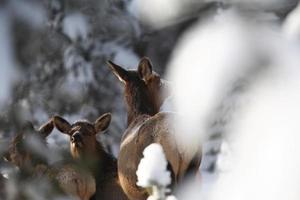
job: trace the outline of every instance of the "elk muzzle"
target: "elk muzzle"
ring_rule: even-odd
[[[83,142],[81,133],[78,131],[76,131],[71,137],[71,141],[74,146],[75,144],[75,147],[81,147],[83,146]]]

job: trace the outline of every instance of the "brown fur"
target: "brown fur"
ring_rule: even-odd
[[[30,167],[33,163],[32,153],[26,148],[25,143],[28,137],[29,136],[34,134],[34,136],[38,138],[41,142],[46,144],[45,139],[51,132],[53,130],[53,126],[52,121],[49,121],[40,127],[40,131],[35,131],[33,125],[29,122],[28,122],[23,126],[22,131],[14,137],[8,146],[8,150],[5,156],[6,160],[7,160],[20,168],[25,168]]]
[[[201,159],[201,153],[198,152],[193,155],[189,155],[178,145],[174,136],[174,130],[171,124],[173,114],[169,113],[159,113],[159,109],[165,98],[162,92],[165,87],[156,73],[152,72],[152,67],[149,59],[144,58],[140,61],[137,72],[134,70],[128,71],[117,65],[109,61],[108,63],[114,73],[125,85],[125,98],[128,114],[128,126],[122,138],[118,162],[118,171],[122,188],[130,199],[134,200],[147,199],[147,194],[146,190],[139,188],[136,184],[137,180],[136,171],[139,163],[142,157],[143,150],[152,143],[158,143],[162,145],[168,162],[171,167],[171,172],[173,176],[173,184],[178,183],[186,175],[188,170],[194,172],[198,171]]]
[[[55,174],[55,178],[58,182],[60,187],[66,193],[71,195],[75,197],[77,196],[78,197],[82,200],[88,200],[95,194],[96,190],[96,182],[93,176],[85,171],[82,171],[76,168],[76,166],[72,165],[64,165],[60,168],[56,168]],[[47,173],[53,173],[54,170],[51,170],[51,171]]]
[[[117,162],[115,158],[104,150],[102,146],[96,139],[96,134],[100,131],[105,130],[108,126],[110,122],[111,117],[109,113],[107,113],[98,118],[94,124],[90,123],[86,121],[79,121],[71,125],[67,121],[62,118],[58,116],[54,117],[54,123],[57,128],[64,133],[68,134],[70,137],[70,148],[72,156],[76,159],[83,161],[88,168],[93,174],[96,179],[97,190],[96,191],[96,199],[107,200],[126,200],[127,198],[122,189],[119,182],[117,171]]]
[[[61,164],[50,166],[47,165],[47,163],[40,160],[36,160],[32,153],[25,145],[25,143],[28,138],[29,134],[34,134],[38,138],[46,145],[45,139],[52,131],[54,126],[52,120],[51,120],[40,127],[38,131],[34,130],[32,125],[30,126],[26,126],[25,130],[14,138],[10,144],[6,158],[9,161],[20,168],[24,172],[26,172],[37,178],[47,176],[51,180],[57,183],[62,191],[66,194],[74,197],[78,197],[82,200],[89,200],[91,196],[95,193],[96,189],[96,184],[94,178],[88,172],[79,170],[78,168],[71,164]]]

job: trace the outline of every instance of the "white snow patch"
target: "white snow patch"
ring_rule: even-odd
[[[94,83],[94,79],[92,67],[91,63],[86,61],[85,60],[80,54],[77,50],[77,49],[72,46],[70,46],[65,50],[64,55],[64,65],[68,72],[67,75],[66,79],[63,84],[62,87],[70,94],[74,96],[74,98],[78,97],[79,98],[83,95],[86,88],[86,84]]]
[[[162,200],[163,198],[157,197],[152,195],[148,197],[147,200]],[[163,199],[166,200],[177,200],[177,198],[175,196],[171,195],[169,196],[168,196],[165,198]]]
[[[177,200],[177,198],[173,195],[169,195],[171,196],[167,196],[166,199],[167,200]]]
[[[115,42],[106,42],[108,43],[104,43],[102,48],[108,53],[114,55],[113,62],[117,63],[122,63],[122,67],[127,68],[132,68],[136,66],[139,61],[139,59],[137,55],[130,49],[126,48],[125,47],[120,45]]]
[[[185,141],[189,147],[192,144],[199,145],[207,131],[207,125],[210,115],[217,105],[222,97],[230,88],[229,87],[236,77],[249,66],[250,66],[256,61],[251,54],[249,56],[248,52],[254,51],[251,45],[252,41],[249,39],[250,35],[248,32],[249,27],[246,26],[239,15],[232,11],[228,11],[219,15],[205,23],[200,23],[184,34],[174,51],[168,66],[168,78],[172,83],[173,104],[176,111],[183,115],[174,123],[177,127],[178,133],[186,133],[180,137],[179,141]],[[194,143],[198,140],[198,144]]]
[[[90,31],[90,27],[87,18],[82,14],[78,13],[74,13],[66,16],[63,21],[63,32],[66,34],[74,41],[81,40],[79,39],[83,40],[87,39],[88,36]]]
[[[220,147],[220,153],[218,155],[216,162],[217,170],[220,172],[225,172],[230,170],[234,167],[234,163],[232,159],[232,150],[230,146],[226,140],[223,140]]]
[[[212,199],[216,200],[221,199],[239,199],[243,196],[244,200],[261,199],[272,199],[276,200],[287,199],[295,200],[300,198],[298,187],[300,183],[300,175],[299,170],[300,164],[300,160],[297,154],[300,150],[300,138],[298,132],[300,131],[298,119],[300,112],[300,107],[298,102],[300,101],[300,83],[299,78],[300,72],[299,67],[300,61],[297,55],[293,58],[298,60],[298,65],[294,65],[289,59],[285,65],[274,66],[263,79],[258,81],[247,95],[250,100],[248,104],[243,109],[242,115],[237,118],[232,128],[232,133],[235,137],[235,141],[231,145],[233,149],[234,166],[231,171],[221,175],[219,180],[215,187]]]
[[[163,149],[161,145],[156,143],[153,143],[144,149],[143,153],[144,157],[141,160],[136,173],[138,178],[138,180],[137,185],[145,188],[150,187],[154,185],[161,186],[165,187],[169,185],[171,182],[170,172],[167,169],[167,163],[165,155]]]
[[[128,9],[132,14],[132,15],[141,20],[154,26],[158,27],[162,27],[171,22],[168,21],[174,20],[181,13],[182,9],[181,5],[180,0],[163,0],[165,1],[157,0],[148,1],[146,0],[133,0],[130,4]]]

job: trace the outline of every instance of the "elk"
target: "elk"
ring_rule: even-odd
[[[160,107],[167,96],[163,93],[167,86],[166,86],[158,74],[153,71],[151,61],[147,58],[142,58],[138,66],[138,70],[127,70],[108,60],[108,64],[112,71],[121,82],[124,83],[125,90],[124,95],[127,108],[127,128],[124,133],[121,140],[120,151],[118,159],[118,172],[121,185],[124,191],[130,199],[134,200],[139,199],[146,199],[148,195],[146,191],[136,185],[137,179],[136,173],[139,162],[143,156],[142,153],[145,148],[152,143],[158,143],[162,145],[167,158],[172,176],[172,185],[173,187],[189,173],[196,173],[199,168],[201,160],[201,155],[200,150],[192,154],[188,153],[178,145],[174,136],[174,129],[171,118],[174,117],[174,113],[167,113],[159,112]]]
[[[70,148],[73,158],[77,159],[84,163],[96,179],[96,193],[95,198],[105,200],[126,200],[127,198],[122,189],[119,183],[118,175],[117,170],[117,161],[112,155],[105,151],[101,143],[97,141],[96,134],[107,129],[110,123],[111,119],[111,113],[107,113],[100,116],[93,124],[85,120],[81,120],[71,124],[66,120],[59,116],[56,116],[53,118],[55,127],[61,132],[70,136]]]
[[[32,124],[30,123],[27,124],[22,132],[16,135],[9,145],[8,151],[5,156],[5,159],[18,167],[21,171],[33,176],[36,178],[44,177],[46,176],[50,180],[59,186],[59,188],[63,193],[81,200],[89,200],[91,196],[95,193],[96,189],[96,185],[95,180],[91,174],[87,172],[80,169],[71,162],[65,163],[57,163],[50,166],[47,162],[42,159],[37,158],[36,154],[35,154],[26,146],[26,142],[34,137],[38,139],[41,144],[46,146],[46,138],[52,131],[54,127],[53,124],[53,120],[51,119],[37,130],[34,129]]]

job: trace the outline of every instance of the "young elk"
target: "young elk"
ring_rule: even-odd
[[[58,116],[53,117],[55,127],[60,131],[70,136],[70,148],[73,158],[77,159],[83,162],[89,169],[96,179],[96,199],[107,200],[123,200],[127,199],[119,183],[117,171],[117,162],[115,158],[110,154],[105,151],[103,147],[96,139],[96,134],[100,132],[105,130],[109,126],[111,119],[111,113],[106,113],[101,116],[93,123],[86,121],[78,121],[73,124],[71,124],[64,119]]]
[[[46,147],[46,138],[52,131],[54,127],[52,119],[36,130],[34,129],[31,123],[27,124],[22,133],[19,133],[12,141],[9,145],[8,151],[6,154],[5,159],[18,167],[21,171],[26,173],[35,178],[47,177],[51,181],[58,185],[60,190],[64,193],[70,196],[77,198],[81,200],[89,200],[91,196],[95,193],[96,189],[96,185],[95,180],[91,174],[85,171],[80,170],[79,168],[71,163],[59,163],[49,166],[45,160],[36,154],[33,150],[29,148],[28,142],[34,138],[41,144]]]
[[[108,63],[112,71],[125,86],[125,99],[127,106],[127,128],[122,138],[118,162],[118,172],[121,185],[128,197],[133,200],[138,199],[146,199],[147,195],[146,190],[140,188],[136,185],[137,179],[136,173],[138,165],[141,159],[144,148],[153,143],[158,143],[162,145],[168,161],[172,176],[172,184],[175,184],[187,174],[191,172],[195,173],[198,171],[201,159],[200,147],[198,152],[191,155],[184,151],[176,142],[174,135],[174,129],[172,128],[170,118],[174,115],[170,113],[159,113],[159,110],[165,98],[164,93],[165,86],[158,74],[152,71],[152,66],[148,58],[143,58],[138,65],[138,70],[126,70],[110,61]]]

